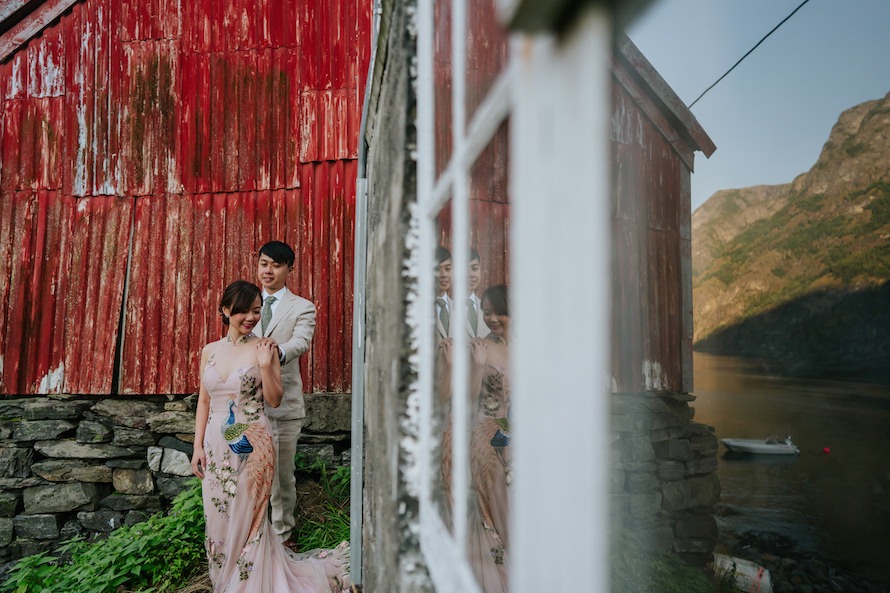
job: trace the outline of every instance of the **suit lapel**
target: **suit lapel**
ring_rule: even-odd
[[[265,336],[270,336],[272,332],[280,321],[285,318],[292,307],[296,297],[287,288],[274,312],[265,332]]]

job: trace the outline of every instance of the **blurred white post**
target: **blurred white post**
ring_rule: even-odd
[[[566,32],[516,36],[512,57],[518,70],[513,97],[514,109],[510,124],[511,268],[510,306],[514,331],[511,349],[514,468],[511,551],[511,592],[536,593],[547,591],[609,592],[609,380],[609,287],[610,283],[609,130],[611,42],[611,17],[607,8],[587,5]]]

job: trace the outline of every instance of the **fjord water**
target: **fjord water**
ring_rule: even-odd
[[[775,533],[791,539],[800,551],[814,551],[858,573],[890,583],[890,565],[885,547],[890,539],[890,386],[855,382],[783,377],[766,373],[756,361],[694,353],[694,420],[714,427],[718,438],[761,438],[791,435],[801,451],[799,456],[743,456],[728,454],[721,443],[718,454],[718,473],[721,484],[721,512],[718,518],[721,529]],[[782,556],[794,556],[790,549]]]

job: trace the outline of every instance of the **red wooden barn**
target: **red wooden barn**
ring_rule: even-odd
[[[349,389],[351,373],[352,262],[357,142],[371,34],[371,7],[347,0],[4,0],[0,12],[0,393],[149,394],[191,393],[197,389],[197,358],[203,344],[222,335],[216,308],[223,286],[237,278],[255,280],[255,252],[264,241],[278,238],[294,246],[298,259],[288,287],[318,305],[318,324],[312,349],[302,362],[306,392],[341,392]]]

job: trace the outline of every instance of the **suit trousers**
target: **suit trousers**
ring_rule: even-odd
[[[305,418],[287,419],[267,417],[270,423],[276,442],[276,470],[273,482],[270,501],[271,509],[271,521],[273,531],[284,539],[290,537],[295,525],[294,513],[296,500],[295,457],[296,447]]]

